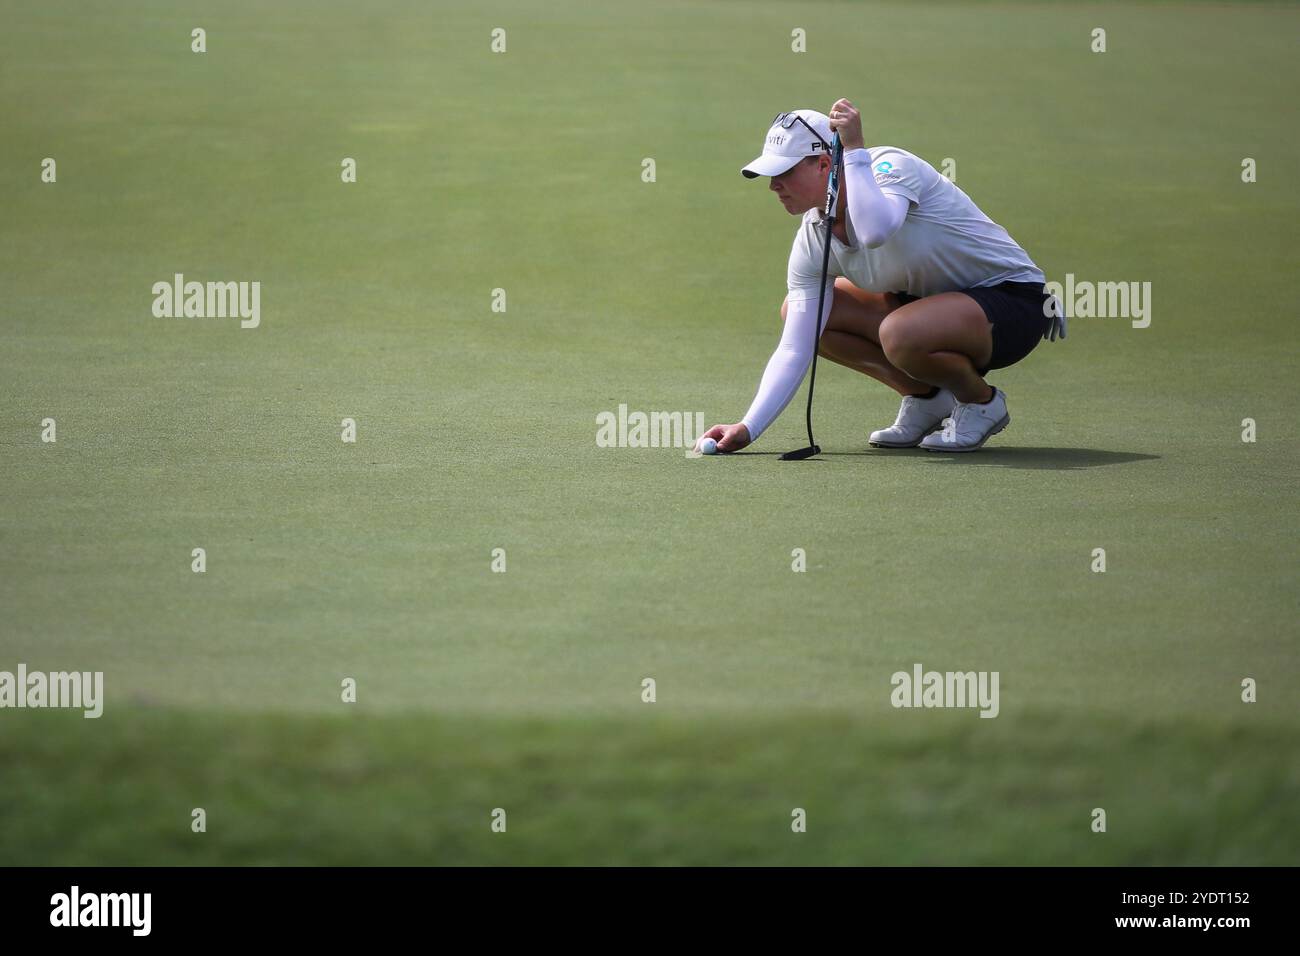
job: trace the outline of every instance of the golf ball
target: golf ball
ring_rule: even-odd
[[[699,444],[699,452],[704,455],[712,455],[717,453],[717,442],[712,438],[702,438]]]

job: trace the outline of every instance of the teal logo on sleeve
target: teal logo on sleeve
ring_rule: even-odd
[[[893,167],[891,163],[887,161],[882,161],[874,167],[877,173],[886,174],[890,173]]]

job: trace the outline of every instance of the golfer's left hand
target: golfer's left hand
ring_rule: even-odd
[[[713,438],[718,444],[718,452],[727,453],[742,449],[752,442],[747,428],[742,422],[728,425],[718,424],[709,429],[702,437]]]
[[[841,98],[831,108],[829,115],[831,129],[839,132],[842,146],[845,151],[864,147],[864,143],[860,113],[847,99]]]
[[[1067,328],[1067,320],[1059,299],[1053,296],[1048,326],[1042,338],[1052,341],[1066,338]]]

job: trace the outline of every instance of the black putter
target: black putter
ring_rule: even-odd
[[[821,453],[821,449],[814,441],[812,423],[812,410],[818,350],[821,330],[820,326],[825,294],[825,281],[827,276],[838,193],[838,174],[842,158],[842,146],[838,130],[832,138],[832,167],[829,174],[825,212],[826,231],[818,305],[814,320],[814,346],[807,402],[806,420],[809,443],[807,447],[785,453],[778,458],[782,461],[795,461],[808,459]]]

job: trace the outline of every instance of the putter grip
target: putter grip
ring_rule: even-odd
[[[842,156],[842,145],[838,130],[833,135],[831,146],[832,166],[828,178],[827,193],[824,214],[829,220],[834,220],[836,201],[838,196],[839,182],[839,172]]]

